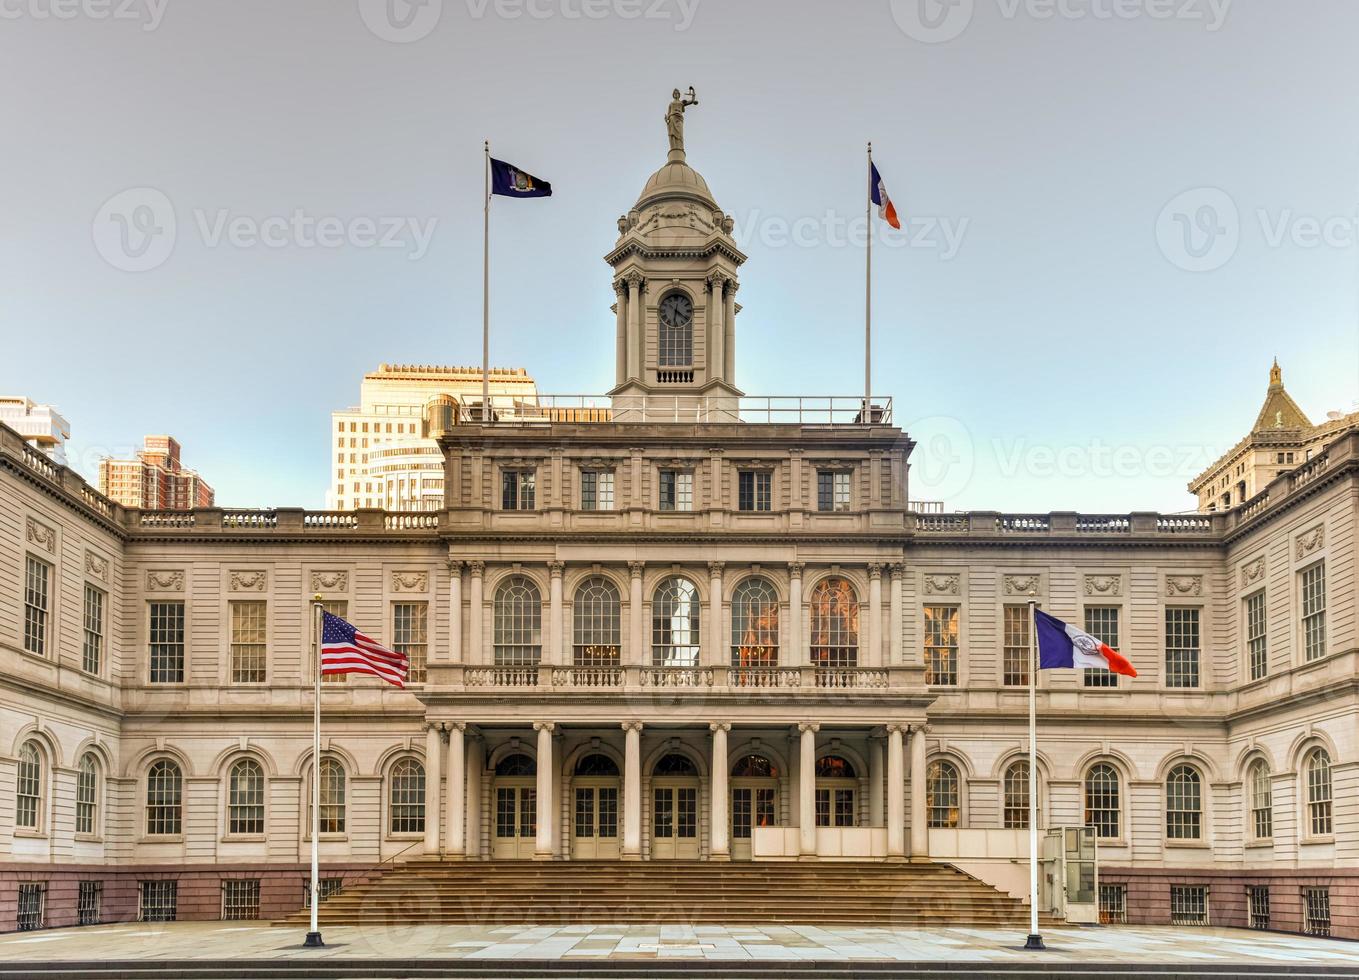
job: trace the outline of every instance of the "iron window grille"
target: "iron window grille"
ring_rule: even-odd
[[[49,595],[50,566],[31,556],[27,555],[24,604],[24,650],[39,655],[45,655],[46,650]]]
[[[1268,886],[1247,886],[1249,925],[1250,929],[1264,930],[1270,928],[1270,895]]]
[[[1170,607],[1165,610],[1166,644],[1166,686],[1173,688],[1194,688],[1200,685],[1200,646],[1199,613],[1198,608]]]
[[[516,575],[502,583],[497,589],[493,606],[493,653],[495,666],[537,666],[541,660],[542,628],[542,606],[541,595],[535,584],[525,577]]]
[[[260,764],[252,759],[244,759],[236,762],[231,768],[229,777],[228,824],[229,833],[233,835],[263,835],[265,827],[265,783],[263,770]]]
[[[1087,606],[1084,611],[1084,630],[1118,652],[1120,643],[1120,633],[1119,606]],[[1083,686],[1088,687],[1118,687],[1118,675],[1105,668],[1084,668],[1083,673]]]
[[[667,579],[658,586],[653,596],[652,607],[652,658],[654,667],[694,667],[698,665],[700,649],[700,600],[696,585],[686,578],[676,576]]]
[[[1302,625],[1305,659],[1310,662],[1323,656],[1325,652],[1326,627],[1325,574],[1324,562],[1320,562],[1301,572]]]
[[[926,606],[924,610],[925,624],[925,664],[927,685],[949,686],[958,684],[957,666],[959,609],[955,606]]]
[[[1084,824],[1095,827],[1097,837],[1117,839],[1120,835],[1121,809],[1119,780],[1116,770],[1107,763],[1097,763],[1088,770],[1084,782],[1085,806]]]
[[[30,882],[18,882],[16,926],[18,931],[31,931],[43,928],[45,913],[46,884],[42,882]]]
[[[573,605],[574,659],[575,666],[594,667],[617,667],[621,662],[621,602],[619,592],[612,582],[600,576],[593,576],[578,586]]]
[[[76,833],[82,835],[95,835],[98,831],[97,809],[98,773],[98,765],[93,753],[86,752],[81,758],[77,774],[76,799]]]
[[[101,672],[103,644],[105,596],[103,592],[87,584],[84,590],[82,668],[87,673],[97,675]]]
[[[185,626],[184,603],[180,601],[150,603],[149,611],[150,683],[183,683],[185,678],[184,656]]]
[[[1171,925],[1201,925],[1205,926],[1210,924],[1207,886],[1170,885]]]
[[[748,512],[767,512],[772,510],[772,474],[767,471],[746,470],[738,472],[738,510]]]
[[[751,578],[740,582],[733,594],[731,604],[732,638],[731,661],[732,667],[767,667],[777,665],[779,656],[779,604],[777,594],[771,584],[765,579]]]
[[[424,602],[393,603],[394,651],[407,655],[408,665],[407,683],[424,684],[427,676],[427,622],[428,604]]]
[[[261,600],[248,600],[229,602],[231,644],[230,648],[232,683],[263,683],[266,679],[266,602]]]
[[[149,769],[147,777],[146,829],[147,835],[179,835],[182,828],[182,775],[179,766],[170,760],[161,759],[154,762]]]
[[[425,826],[425,769],[421,763],[413,759],[401,759],[393,766],[390,778],[389,801],[389,831],[392,835],[423,833]]]
[[[810,614],[810,653],[813,666],[840,668],[857,666],[860,608],[855,590],[849,581],[840,577],[825,578],[815,586],[809,598]]]
[[[1266,618],[1265,593],[1260,590],[1246,599],[1246,630],[1249,676],[1251,680],[1257,680],[1266,676],[1268,670],[1267,653]]]
[[[177,880],[144,880],[139,883],[139,908],[138,917],[139,921],[152,922],[175,921],[177,917]]]
[[[96,925],[102,923],[102,881],[80,881],[78,885],[77,904],[77,924],[81,926]]]
[[[260,879],[226,879],[221,882],[221,920],[257,920],[260,916]]]

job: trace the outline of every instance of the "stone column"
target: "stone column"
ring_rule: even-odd
[[[533,727],[537,734],[536,783],[537,813],[537,827],[534,860],[549,860],[553,857],[557,804],[553,792],[555,781],[553,777],[555,765],[553,757],[553,736],[554,722],[535,722]]]
[[[613,283],[617,298],[616,308],[616,385],[622,385],[627,379],[627,286],[624,281],[620,280]]]
[[[628,325],[627,332],[627,379],[641,379],[641,366],[642,329],[641,316],[641,290],[644,277],[634,270],[625,277],[628,289],[627,310]]]
[[[805,665],[808,661],[804,652],[802,640],[802,577],[805,563],[798,561],[788,563],[790,580],[789,593],[789,610],[787,628],[787,639],[789,655],[788,664],[795,667]]]
[[[641,786],[640,733],[643,727],[641,722],[626,722],[622,724],[625,735],[625,758],[623,794],[624,812],[622,856],[625,860],[641,860]]]
[[[728,802],[729,804],[728,777],[729,766],[727,734],[731,727],[729,723],[710,723],[712,735],[711,797],[710,802],[710,860],[730,861]]]
[[[710,666],[719,666],[727,662],[727,658],[724,654],[723,600],[723,562],[708,562],[710,576],[710,597],[708,613],[709,641],[707,655],[700,658]]]
[[[719,273],[708,277],[709,296],[708,309],[710,328],[708,334],[711,343],[707,353],[708,379],[725,379],[725,368],[724,345],[725,337],[724,316],[723,278]]]
[[[486,762],[484,742],[474,733],[472,737],[467,739],[467,762],[466,766],[467,786],[465,805],[466,813],[465,823],[466,843],[466,855],[470,858],[479,858],[481,854],[480,840],[482,783]]]
[[[887,826],[887,854],[889,858],[903,858],[905,854],[904,787],[903,754],[903,725],[891,724],[887,726]]]
[[[465,790],[465,776],[466,750],[464,734],[466,726],[463,722],[453,722],[449,726],[446,765],[447,792],[445,814],[445,851],[450,857],[460,858],[465,856],[467,851],[464,818],[466,809]]]
[[[646,662],[643,652],[645,648],[643,609],[643,574],[645,563],[640,561],[632,561],[628,563],[630,575],[629,604],[629,636],[627,657],[622,662],[640,666]]]
[[[442,751],[443,747],[442,735],[437,724],[432,722],[426,724],[425,767],[425,833],[424,852],[429,855],[439,854],[441,798],[440,790],[443,767]]]
[[[873,827],[886,826],[884,822],[884,784],[883,780],[884,750],[883,740],[871,734],[868,741],[869,755],[869,825]]]
[[[882,666],[884,662],[882,647],[882,576],[883,566],[878,563],[869,563],[868,568],[870,581],[869,586],[869,601],[867,637],[868,655],[863,666],[874,667]]]
[[[461,663],[463,658],[462,653],[462,561],[449,559],[447,563],[450,576],[449,587],[449,637],[448,660],[452,663]]]
[[[799,792],[799,852],[805,857],[813,857],[816,851],[815,788],[816,736],[820,724],[810,723],[800,723],[798,727],[800,735]]]
[[[739,287],[739,283],[729,280],[726,284],[724,316],[724,341],[723,345],[724,361],[724,380],[729,384],[735,385],[735,336],[734,323],[736,314],[735,307],[735,295]]]
[[[483,647],[482,631],[483,613],[483,577],[486,564],[482,561],[477,560],[467,563],[471,574],[470,587],[468,646],[465,659],[468,663],[485,664],[489,662]]]
[[[910,855],[914,858],[927,858],[929,853],[928,842],[928,829],[926,803],[926,780],[927,774],[925,729],[923,725],[912,726],[910,750],[911,808]]]
[[[890,604],[889,626],[890,632],[887,653],[889,666],[899,666],[904,663],[903,652],[903,599],[902,595],[904,566],[899,561],[888,565],[890,576],[889,586]]]
[[[547,648],[544,662],[550,665],[560,665],[566,662],[563,655],[564,639],[563,577],[564,562],[551,560],[548,564],[550,576],[549,619]]]

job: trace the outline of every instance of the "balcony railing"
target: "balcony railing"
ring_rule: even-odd
[[[791,424],[825,426],[865,425],[864,396],[743,396],[664,394],[631,396],[541,395],[507,405],[492,402],[492,424],[540,424],[558,422],[610,422],[766,424]],[[872,396],[869,424],[890,425],[892,421],[892,398]],[[458,422],[474,424],[483,422],[481,404],[458,405]]]

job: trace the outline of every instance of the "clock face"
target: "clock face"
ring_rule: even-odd
[[[674,293],[664,298],[661,302],[659,308],[659,314],[662,322],[671,327],[681,327],[686,325],[691,321],[693,310],[692,304],[688,297],[679,293]]]

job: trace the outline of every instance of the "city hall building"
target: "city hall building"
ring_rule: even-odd
[[[1089,903],[1105,921],[1256,926],[1359,938],[1359,644],[1356,640],[1355,521],[1359,508],[1359,431],[1344,426],[1282,465],[1252,466],[1250,495],[1237,500],[1243,477],[1204,474],[1200,515],[926,512],[910,503],[910,435],[894,425],[890,400],[749,398],[739,387],[739,251],[731,222],[675,141],[625,216],[608,259],[616,292],[616,388],[595,400],[503,395],[490,405],[434,396],[416,431],[443,455],[440,509],[138,511],[115,504],[3,426],[0,441],[0,930],[125,919],[283,917],[305,903],[313,767],[320,764],[320,849],[325,890],[355,888],[413,865],[554,867],[604,861],[621,869],[688,863],[722,871],[791,862],[806,870],[951,864],[1009,897],[1027,893],[1029,601],[1103,638],[1138,667],[1134,681],[1095,671],[1047,671],[1038,680],[1038,814],[1044,837],[1046,911]],[[312,756],[311,598],[412,660],[405,691],[365,677],[326,679],[320,760]],[[1059,874],[1063,828],[1090,828],[1098,873]],[[1260,437],[1219,465],[1234,471],[1246,451],[1273,453],[1279,438]],[[344,417],[332,434],[340,464],[353,444]]]

